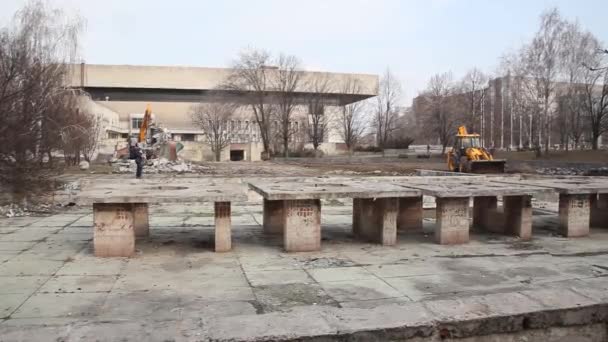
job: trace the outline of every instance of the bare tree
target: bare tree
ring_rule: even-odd
[[[473,131],[477,131],[480,129],[481,113],[481,103],[483,100],[483,89],[487,87],[488,81],[488,76],[475,67],[466,73],[461,82],[462,91],[464,95],[463,97],[468,111],[465,116],[465,124]]]
[[[533,94],[536,96],[538,125],[539,129],[538,146],[543,145],[547,154],[549,150],[551,120],[554,112],[556,97],[556,84],[559,78],[562,65],[561,60],[563,52],[563,36],[565,25],[558,10],[555,8],[546,12],[541,15],[541,24],[540,28],[529,45],[525,47],[522,54],[527,76],[533,80],[532,84]]]
[[[452,97],[453,92],[452,75],[449,73],[437,74],[431,77],[424,95],[425,99],[425,110],[427,113],[425,126],[435,133],[442,146],[442,153],[445,153],[445,149],[451,143],[452,138],[455,134],[457,126],[459,110],[459,102]]]
[[[276,62],[277,68],[273,77],[273,89],[276,93],[276,104],[277,110],[275,111],[279,124],[279,136],[282,143],[283,154],[287,158],[289,154],[289,142],[296,132],[293,123],[294,110],[297,105],[297,91],[302,82],[302,74],[300,61],[294,56],[289,56],[280,54]]]
[[[376,131],[376,140],[378,147],[383,148],[390,136],[391,132],[395,129],[396,121],[398,114],[397,110],[401,95],[401,85],[395,76],[391,72],[388,68],[380,81],[377,99],[377,106],[373,123]]]
[[[10,26],[0,29],[0,114],[0,182],[20,186],[44,179],[53,168],[52,151],[62,147],[61,132],[70,124],[66,119],[66,114],[74,110],[73,92],[66,88],[64,82],[69,76],[70,69],[69,64],[75,61],[78,49],[78,38],[82,25],[79,18],[70,18],[60,10],[48,7],[43,1],[33,1],[17,12]]]
[[[589,119],[589,130],[591,134],[592,146],[593,150],[598,149],[598,144],[600,136],[608,130],[608,69],[601,66],[603,55],[603,50],[596,50],[596,52],[585,65],[587,66],[584,75],[584,86],[583,95],[584,99],[583,104],[585,112]]]
[[[228,124],[231,120],[237,108],[235,104],[227,102],[202,102],[193,106],[191,113],[192,121],[203,130],[206,141],[210,146],[216,161],[221,161],[221,152],[231,144],[231,136],[228,130]]]
[[[352,151],[365,133],[367,124],[364,117],[364,110],[365,102],[361,101],[354,102],[344,105],[340,108],[340,111],[336,125],[339,132],[349,151]],[[344,82],[342,86],[342,94],[360,94],[362,90],[360,82],[356,79],[351,77]]]
[[[244,93],[246,94],[245,104],[250,107],[254,115],[255,120],[259,128],[261,138],[265,153],[268,157],[272,154],[271,147],[271,124],[274,117],[275,107],[272,99],[274,87],[273,78],[276,73],[276,68],[272,67],[272,57],[267,51],[261,50],[247,50],[240,53],[239,58],[232,64],[232,71],[225,81],[222,87],[226,89]]]
[[[330,123],[327,115],[325,111],[326,98],[327,94],[331,92],[333,88],[333,84],[327,74],[323,73],[315,76],[310,82],[310,89],[308,118],[307,123],[308,126],[307,131],[309,140],[312,144],[315,151],[323,143],[327,134]]]

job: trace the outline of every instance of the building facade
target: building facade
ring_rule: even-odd
[[[252,110],[248,103],[248,92],[224,90],[222,86],[234,70],[223,68],[114,65],[99,65],[79,64],[74,66],[69,86],[82,90],[89,95],[83,102],[87,109],[102,117],[105,131],[102,147],[106,153],[139,131],[146,106],[151,105],[154,123],[170,131],[174,140],[181,141],[185,147],[179,157],[195,161],[212,160],[213,156],[209,147],[205,142],[205,132],[194,124],[191,114],[195,105],[202,103],[228,101],[240,104],[237,113],[226,126],[232,142],[222,153],[222,160],[239,159],[254,161],[259,159],[263,149],[259,128]],[[320,148],[327,153],[336,153],[343,144],[340,133],[334,123],[342,106],[369,98],[377,95],[378,76],[374,75],[314,72],[302,71],[300,76],[302,83],[295,91],[296,101],[291,127],[294,132],[290,142],[290,149],[305,148],[309,143],[307,129],[311,111],[322,111],[328,118],[328,128]],[[318,79],[326,79],[332,85],[321,93],[315,93],[315,87],[310,85]],[[280,122],[272,118],[270,122],[275,148],[280,147],[275,128]],[[345,93],[339,89],[345,89],[344,84],[355,80],[359,85],[356,92]],[[321,106],[311,104],[311,97],[322,98]]]

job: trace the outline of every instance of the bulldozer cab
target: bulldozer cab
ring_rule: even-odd
[[[478,148],[482,147],[480,141],[480,137],[477,135],[469,135],[465,136],[457,136],[455,149],[464,150],[468,148]]]

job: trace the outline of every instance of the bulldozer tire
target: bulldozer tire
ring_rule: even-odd
[[[466,156],[462,156],[460,159],[459,166],[459,172],[464,173],[468,173],[469,171],[469,162],[467,157]]]

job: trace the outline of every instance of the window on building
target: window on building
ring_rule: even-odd
[[[132,129],[140,129],[143,123],[143,118],[132,118],[131,120],[132,124],[132,126],[131,124]]]
[[[195,135],[193,134],[181,134],[181,141],[195,141]]]
[[[240,132],[241,128],[241,121],[239,121],[241,120],[237,121],[237,128]]]
[[[250,128],[249,125],[249,121],[245,121],[245,129],[248,133]]]

